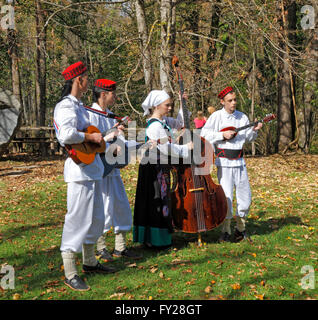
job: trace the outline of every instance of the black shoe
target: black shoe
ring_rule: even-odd
[[[98,262],[96,266],[91,266],[83,265],[82,271],[85,273],[106,273],[104,274],[111,273],[115,273],[117,271],[116,269],[111,267],[107,267]]]
[[[248,235],[247,236],[246,230],[245,230],[241,232],[236,228],[235,229],[234,236],[234,240],[235,242],[239,242],[243,240],[247,240],[251,243],[252,241]]]
[[[115,259],[113,259],[111,254],[108,252],[106,248],[102,249],[104,250],[97,251],[96,257],[99,259],[103,260],[105,262],[111,262]]]
[[[226,232],[222,233],[221,234],[221,235],[218,240],[220,242],[228,242],[232,241],[230,239],[230,234]]]
[[[67,279],[65,279],[64,283],[73,290],[78,291],[86,291],[90,290],[90,287],[77,275],[75,275],[71,280]]]
[[[133,251],[126,248],[126,249],[122,251],[114,250],[113,255],[115,257],[125,257],[135,259],[141,259],[142,257],[142,256],[135,253]]]

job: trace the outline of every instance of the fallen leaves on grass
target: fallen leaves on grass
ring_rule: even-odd
[[[241,289],[241,285],[239,283],[235,283],[231,285],[231,286],[233,290],[237,290]]]

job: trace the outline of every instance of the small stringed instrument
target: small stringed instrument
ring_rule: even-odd
[[[220,130],[220,132],[231,131],[235,131],[235,133],[233,137],[231,139],[235,138],[239,131],[246,129],[250,127],[256,126],[258,123],[262,122],[266,123],[271,121],[276,118],[276,115],[274,114],[267,114],[262,120],[258,120],[245,126],[244,126],[237,128],[236,128],[232,126],[227,127]]]
[[[80,165],[82,164],[87,165],[91,164],[94,160],[97,153],[101,153],[105,152],[106,148],[106,144],[104,140],[99,144],[89,142],[85,142],[78,144],[65,145],[65,149],[66,149],[69,155],[76,164]],[[114,127],[102,133],[100,131],[96,126],[90,126],[85,129],[84,132],[89,134],[94,133],[101,133],[104,138],[108,134],[117,129],[118,125],[122,124],[126,124],[129,120],[128,115],[119,121]]]

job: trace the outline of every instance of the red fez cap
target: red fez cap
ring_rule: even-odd
[[[70,80],[84,73],[87,69],[85,65],[80,61],[71,65],[62,72],[62,74],[67,82],[67,80]]]
[[[231,87],[227,87],[221,91],[218,95],[219,100],[220,99],[223,99],[227,94],[233,91],[233,88]]]
[[[102,89],[106,91],[112,91],[116,90],[116,82],[111,80],[105,79],[98,79],[97,81],[96,79],[94,86],[98,88]]]

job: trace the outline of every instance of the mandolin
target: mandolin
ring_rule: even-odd
[[[85,142],[78,144],[65,145],[65,149],[66,149],[69,155],[76,164],[81,165],[87,165],[91,164],[94,160],[97,153],[101,153],[105,152],[106,148],[106,143],[103,139],[100,144],[89,142]],[[100,131],[96,126],[90,126],[85,129],[84,132],[89,134],[94,133],[101,133],[104,138],[108,134],[117,129],[118,125],[122,124],[126,124],[129,120],[128,115],[120,120],[114,127],[102,133]]]
[[[258,120],[254,122],[244,126],[237,128],[236,128],[232,126],[227,127],[220,130],[220,132],[229,131],[235,131],[235,133],[233,137],[231,139],[235,138],[239,131],[246,129],[250,127],[256,126],[258,123],[262,122],[266,123],[271,121],[276,118],[276,115],[274,114],[267,114],[262,120]]]

